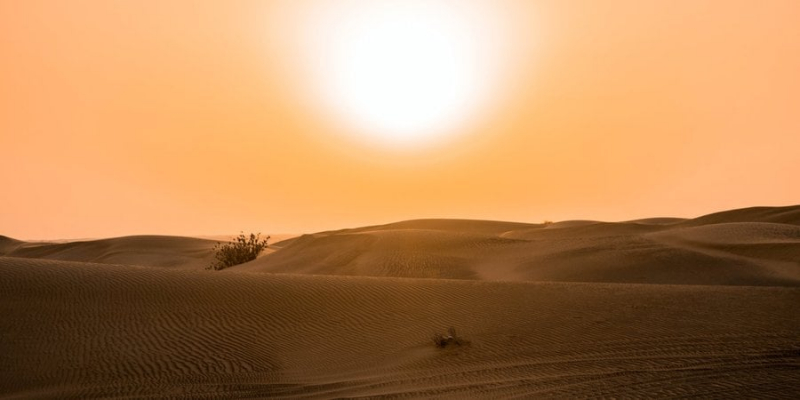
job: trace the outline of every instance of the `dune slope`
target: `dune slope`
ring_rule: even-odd
[[[0,235],[0,256],[5,255],[11,252],[23,244],[23,242],[12,238]]]
[[[260,259],[221,271],[204,271],[211,260],[214,241],[182,237],[138,236],[64,243],[24,242],[0,236],[0,398],[106,397],[235,398],[328,398],[374,396],[438,398],[709,397],[713,398],[800,397],[800,320],[797,316],[800,293],[800,206],[733,210],[693,219],[655,218],[616,223],[577,221],[536,224],[458,220],[420,220],[305,235],[276,243]],[[467,344],[439,349],[431,339],[452,325]]]
[[[59,243],[20,242],[14,247],[9,246],[1,255],[13,257],[38,258],[55,260],[87,262],[195,269],[202,269],[209,265],[214,257],[212,249],[216,241],[188,237],[158,236],[131,236],[98,240],[74,241]]]
[[[0,398],[163,396],[182,398],[410,396],[440,398],[487,397],[603,397],[702,396],[722,398],[800,396],[800,321],[797,317],[800,288],[508,282],[227,273],[0,257]],[[442,332],[451,325],[471,344],[447,349],[435,349],[430,338],[434,332]]]
[[[528,224],[482,221],[442,220],[417,220],[377,226],[305,235],[276,245],[280,250],[254,261],[232,268],[243,271],[339,275],[523,281],[599,282],[670,284],[800,286],[800,206],[787,207],[763,207],[723,212],[690,220],[660,218],[616,223],[585,221],[571,221],[549,224]]]

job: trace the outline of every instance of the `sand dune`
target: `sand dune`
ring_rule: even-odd
[[[375,396],[439,398],[711,397],[715,398],[800,397],[800,319],[796,311],[800,300],[800,206],[735,210],[689,220],[657,218],[623,222],[572,221],[536,224],[457,220],[421,220],[304,235],[275,243],[267,254],[252,262],[220,271],[206,271],[214,241],[183,237],[141,236],[63,243],[36,243],[0,238],[0,398],[109,397],[234,398],[329,398]],[[453,325],[470,344],[438,350],[430,338]]]
[[[745,222],[759,222],[778,223],[794,225],[800,225],[800,206],[773,207],[753,207],[719,212],[700,217],[693,220],[686,221],[683,225],[706,225],[720,223]]]
[[[658,217],[654,218],[648,218],[628,221],[626,222],[642,224],[659,225],[670,225],[680,223],[687,221],[688,220],[684,218],[664,217]]]
[[[800,288],[498,282],[232,273],[166,269],[2,257],[0,261],[2,356],[0,360],[0,397],[110,397],[123,396],[319,398],[392,395],[419,397],[569,397],[714,396],[722,398],[800,395],[800,341],[796,305],[800,303]],[[454,325],[470,345],[442,350],[431,345],[431,334]]]
[[[252,272],[304,273],[326,275],[372,276],[495,280],[675,284],[775,285],[800,286],[800,227],[797,223],[800,207],[746,209],[714,214],[691,220],[661,218],[618,223],[583,221],[547,224],[528,224],[476,221],[423,220],[306,235],[280,244],[281,250],[250,263],[232,268]]]
[[[23,242],[15,239],[0,235],[0,256],[7,254],[11,252],[23,244]]]
[[[118,238],[60,243],[46,243],[35,242],[29,243],[18,241],[16,246],[4,248],[0,243],[0,255],[14,257],[37,258],[56,260],[163,267],[202,269],[209,265],[213,258],[212,248],[218,242],[209,240],[185,237],[159,236],[130,236]]]

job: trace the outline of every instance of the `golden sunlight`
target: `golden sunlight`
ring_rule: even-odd
[[[800,184],[800,82],[800,0],[741,1],[541,0],[0,0],[0,398],[156,398],[175,393],[184,398],[442,398],[660,398],[800,398]]]
[[[329,3],[318,4],[311,14],[314,21],[297,24],[303,28],[304,68],[308,72],[309,94],[316,100],[317,106],[355,135],[357,140],[392,148],[413,148],[438,144],[454,136],[458,130],[482,112],[496,89],[504,57],[498,44],[503,38],[500,19],[488,4],[441,1],[401,1],[383,2],[359,1],[333,6]]]

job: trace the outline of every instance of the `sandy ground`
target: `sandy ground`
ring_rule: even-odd
[[[141,236],[63,243],[28,243],[0,236],[0,398],[102,397],[269,398],[325,398],[375,396],[449,398],[640,397],[799,398],[800,386],[800,206],[735,210],[690,220],[659,218],[615,223],[568,221],[544,225],[481,221],[425,220],[305,235],[275,243],[269,253],[252,262],[222,271],[206,271],[215,241],[193,238]],[[468,344],[438,349],[430,338],[452,326]]]

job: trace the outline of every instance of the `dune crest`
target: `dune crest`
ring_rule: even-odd
[[[506,222],[457,220],[416,220],[362,228],[316,233],[279,243],[280,250],[254,261],[234,268],[243,271],[359,276],[496,280],[509,281],[537,281],[770,286],[800,286],[800,206],[787,207],[758,207],[712,214],[694,219],[659,218],[615,223],[591,221],[570,221],[547,224],[526,224]]]
[[[54,260],[164,267],[202,269],[209,265],[213,257],[212,249],[216,241],[186,237],[164,236],[133,236],[96,240],[60,242],[19,242],[17,246],[4,251],[0,254],[11,257],[37,258]]]

